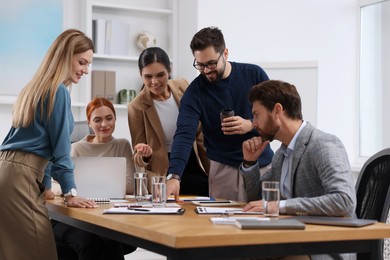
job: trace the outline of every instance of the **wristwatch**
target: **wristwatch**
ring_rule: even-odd
[[[74,188],[71,189],[71,190],[66,193],[62,194],[64,195],[64,197],[72,196],[73,197],[77,196],[77,190]]]
[[[175,174],[168,174],[167,177],[167,181],[172,180],[170,179],[175,179],[179,181],[180,182],[181,181],[181,177],[179,175]]]

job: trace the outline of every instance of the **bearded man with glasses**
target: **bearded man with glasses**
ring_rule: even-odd
[[[247,202],[246,194],[242,177],[239,172],[239,167],[243,160],[242,149],[242,143],[249,138],[260,135],[253,129],[251,105],[248,99],[249,90],[255,85],[269,79],[263,69],[256,65],[233,62],[228,61],[228,50],[225,45],[224,37],[221,31],[215,27],[207,27],[195,34],[190,45],[194,58],[193,65],[201,74],[193,80],[182,97],[180,105],[176,131],[173,142],[170,157],[170,164],[168,172],[167,193],[175,195],[175,199],[179,202],[180,180],[189,157],[199,122],[201,122],[207,156],[210,160],[209,181],[209,197]],[[258,162],[262,172],[266,172],[272,160],[273,152],[268,144],[257,162],[247,162],[254,164]],[[220,120],[220,112],[227,108],[234,111],[234,116]]]

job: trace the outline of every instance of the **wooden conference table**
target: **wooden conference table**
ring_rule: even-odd
[[[116,240],[167,256],[168,259],[203,259],[229,259],[249,257],[268,257],[285,255],[352,252],[368,253],[363,259],[374,259],[374,255],[370,253],[375,250],[375,241],[390,237],[390,225],[379,223],[359,228],[353,228],[307,224],[305,230],[243,230],[231,225],[213,225],[209,219],[212,215],[199,215],[194,212],[195,205],[187,202],[181,206],[186,209],[184,215],[122,215],[102,214],[103,210],[112,207],[114,204],[103,204],[94,209],[68,208],[60,197],[52,201],[47,201],[47,207],[51,218],[105,237]]]

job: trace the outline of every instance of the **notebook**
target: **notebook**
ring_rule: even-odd
[[[377,221],[378,220],[366,219],[362,219],[348,218],[338,217],[316,216],[297,216],[292,218],[308,224],[317,224],[324,225],[339,226],[356,227],[360,227],[376,223]]]
[[[293,219],[287,219],[265,220],[242,219],[241,219],[236,219],[235,224],[238,228],[245,229],[305,229],[305,224],[297,220]]]
[[[126,170],[127,166],[126,162],[126,158],[122,157],[72,157],[74,165],[74,172],[78,195],[83,197],[97,200],[112,199],[123,199],[126,195]]]

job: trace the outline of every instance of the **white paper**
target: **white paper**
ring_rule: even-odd
[[[151,203],[133,203],[126,201],[128,202],[122,203],[114,203],[114,206],[117,207],[126,207],[143,208],[153,208],[153,204]],[[180,207],[180,205],[175,203],[166,203],[165,207],[181,208]]]
[[[185,201],[209,201],[212,199],[209,197],[199,196],[189,197],[185,196],[187,197],[179,197],[180,200]],[[173,201],[175,200],[174,196],[169,196],[168,199],[168,201]]]
[[[242,211],[242,208],[228,207],[202,207],[198,206],[197,208],[196,206],[196,212],[199,214],[247,214],[254,215],[252,214],[258,215],[263,213],[260,212],[246,212]]]

